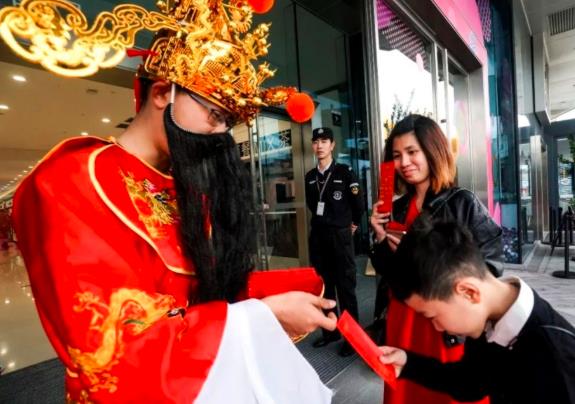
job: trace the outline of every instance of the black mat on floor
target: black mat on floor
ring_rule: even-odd
[[[29,403],[56,404],[61,404],[65,402],[64,374],[64,367],[58,359],[53,359],[33,365],[17,371],[0,376],[0,403],[21,404]]]
[[[298,348],[318,373],[323,382],[327,383],[348,367],[357,358],[356,354],[342,359],[338,354],[342,341],[334,342],[323,348],[313,348],[312,343],[321,336],[321,332],[318,330],[299,343]],[[370,324],[373,319],[373,312],[375,299],[376,283],[375,277],[368,277],[364,275],[365,268],[367,263],[367,257],[361,256],[356,258],[357,270],[358,268],[356,294],[358,298],[358,303],[360,315],[360,323],[364,326]]]
[[[36,403],[49,404],[56,403],[60,404],[65,402],[64,376],[65,370],[59,360],[53,359],[13,372],[0,376],[0,403],[13,404]],[[298,348],[319,374],[322,381],[327,383],[344,370],[358,357],[354,355],[344,358],[337,355],[342,342],[335,342],[323,348],[313,349],[312,342],[322,334],[317,331],[298,344]],[[367,258],[358,256],[357,261],[358,272],[357,281],[357,292],[360,315],[360,322],[365,325],[371,322],[375,295],[375,278],[363,276]]]

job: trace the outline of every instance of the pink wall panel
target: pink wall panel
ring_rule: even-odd
[[[483,43],[483,39],[482,26],[479,11],[475,0],[432,0],[442,12],[458,33],[465,42],[483,64],[487,63],[487,53]]]

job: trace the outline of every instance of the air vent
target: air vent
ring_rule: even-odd
[[[550,34],[551,36],[563,33],[571,30],[575,30],[575,7],[573,7],[548,15],[549,20]]]

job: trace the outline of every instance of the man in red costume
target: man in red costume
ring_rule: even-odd
[[[249,214],[251,203],[249,176],[242,166],[235,143],[227,131],[234,121],[251,119],[261,104],[282,102],[292,90],[261,90],[258,86],[267,73],[264,67],[257,70],[243,63],[254,58],[254,45],[268,34],[260,25],[243,43],[234,28],[251,18],[251,12],[243,0],[236,0],[224,5],[221,1],[185,0],[161,6],[163,14],[146,12],[132,5],[140,19],[128,18],[124,23],[147,24],[159,31],[141,71],[141,110],[118,141],[87,137],[69,139],[54,148],[22,182],[14,197],[14,224],[29,275],[41,321],[65,368],[68,400],[72,402],[329,403],[332,395],[289,339],[321,327],[333,330],[337,319],[324,316],[322,309],[334,308],[335,302],[320,298],[322,280],[308,271],[296,271],[287,278],[284,273],[252,273],[254,227]],[[93,34],[98,40],[105,36],[86,30],[69,35],[66,30],[75,29],[62,13],[79,14],[73,6],[53,13],[59,6],[46,1],[26,0],[19,6],[0,9],[0,26],[11,27],[12,18],[26,14],[30,30],[12,29],[32,43],[41,36],[83,40],[81,47],[92,42],[81,35]],[[62,74],[83,70],[68,53],[55,63],[61,52],[55,44],[48,68]],[[90,56],[106,67],[102,43],[92,43],[93,48],[80,61],[89,65]],[[11,47],[21,46],[12,42],[6,29],[1,35]],[[122,40],[129,36],[129,27],[120,24]],[[44,3],[43,13],[32,13],[35,3]],[[120,23],[127,11],[113,10]],[[107,55],[119,48],[110,45]]]

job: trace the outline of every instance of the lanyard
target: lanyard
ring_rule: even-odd
[[[321,191],[319,187],[319,179],[316,173],[316,184],[319,194],[319,202],[323,201],[322,200],[322,197],[326,187],[327,183],[328,183],[333,171],[330,171],[321,189]]]

